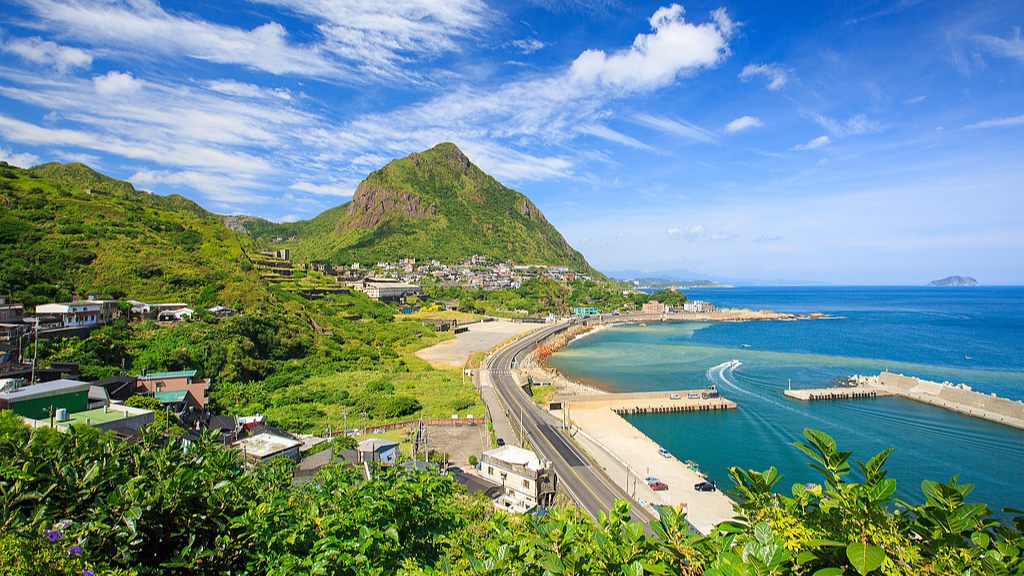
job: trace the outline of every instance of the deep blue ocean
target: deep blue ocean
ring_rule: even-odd
[[[629,325],[601,330],[575,342],[550,358],[549,363],[570,378],[614,392],[704,388],[714,382],[723,396],[738,403],[738,410],[712,413],[631,416],[628,421],[681,459],[695,459],[707,475],[727,486],[729,466],[761,470],[773,465],[787,476],[776,488],[788,494],[788,484],[821,481],[791,443],[803,440],[802,429],[815,427],[832,435],[843,449],[854,451],[853,458],[865,461],[889,446],[896,449],[887,462],[888,475],[898,481],[897,497],[915,503],[922,501],[921,480],[946,481],[959,472],[961,482],[977,485],[969,500],[987,503],[997,513],[1003,507],[1024,508],[1024,432],[900,398],[805,403],[783,397],[791,379],[793,388],[825,387],[849,375],[875,375],[884,370],[939,382],[966,383],[978,391],[1024,401],[1024,287],[933,288],[929,287],[756,287],[723,289],[692,289],[684,291],[691,300],[707,300],[719,306],[798,313],[826,312],[830,319],[787,321]],[[725,365],[734,359],[741,363],[734,368]]]

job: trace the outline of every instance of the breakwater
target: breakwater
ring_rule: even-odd
[[[806,401],[837,400],[856,399],[867,399],[893,395],[888,390],[842,387],[833,387],[829,388],[789,390],[784,391],[785,396],[799,400]]]
[[[994,394],[987,395],[973,390],[965,384],[937,383],[886,371],[876,376],[855,376],[851,379],[857,383],[859,389],[868,390],[873,389],[885,391],[893,395],[932,405],[963,414],[1024,430],[1024,403],[999,397]]]

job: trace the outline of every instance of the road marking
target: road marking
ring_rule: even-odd
[[[613,509],[599,496],[598,496],[591,486],[585,481],[582,478],[579,474],[558,451],[542,432],[541,433],[538,426],[538,433],[550,447],[552,452],[560,459],[586,489],[590,492],[600,505],[604,507],[606,511],[610,512]],[[509,394],[511,398],[520,409],[521,413],[525,412],[525,409],[515,394]],[[580,456],[567,444],[567,446],[572,453],[578,457]],[[586,459],[580,458],[584,462],[584,466],[586,466]],[[512,356],[517,356],[518,352]],[[596,478],[597,477],[596,472],[594,472]],[[599,476],[598,479],[600,481]]]

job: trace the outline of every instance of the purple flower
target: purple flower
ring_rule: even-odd
[[[85,576],[94,576],[94,571],[93,571],[89,569],[82,569],[82,575]]]
[[[64,529],[72,524],[72,522],[68,520],[61,520],[63,521],[56,523],[56,528],[60,529]]]
[[[48,538],[50,542],[55,542],[64,538],[62,534],[59,530],[45,530],[44,528],[43,534]]]
[[[81,547],[76,545],[77,546],[71,546],[67,551],[68,556],[73,558],[82,555],[83,551]]]

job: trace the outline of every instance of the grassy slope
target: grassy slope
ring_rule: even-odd
[[[509,259],[527,263],[562,264],[596,274],[580,253],[572,249],[553,226],[541,217],[538,209],[523,195],[504,186],[472,164],[466,166],[460,162],[461,152],[451,144],[441,144],[427,151],[394,161],[369,175],[363,183],[394,191],[415,193],[423,206],[436,205],[437,215],[431,218],[411,219],[396,214],[386,219],[370,231],[352,226],[362,212],[349,213],[351,202],[331,209],[308,221],[280,225],[247,217],[243,222],[254,236],[266,245],[277,236],[286,240],[276,246],[289,248],[297,259],[343,264],[355,261],[365,263],[408,257],[456,262],[472,254],[484,254],[497,261]],[[525,203],[533,216],[526,217],[520,212]],[[297,237],[297,242],[287,242],[289,237]]]
[[[134,191],[130,184],[113,180],[92,171],[85,166],[48,164],[33,172],[5,166],[0,174],[0,217],[4,230],[0,248],[5,266],[0,275],[0,293],[10,293],[30,306],[40,302],[69,298],[74,289],[83,295],[115,288],[128,297],[145,301],[193,300],[193,304],[221,304],[246,308],[265,302],[271,294],[260,284],[257,272],[242,269],[242,247],[236,234],[225,228],[219,219],[187,200],[183,202]],[[74,184],[51,181],[43,173],[57,174],[65,182],[84,182],[97,190],[101,184],[110,191],[111,195],[87,194]]]

